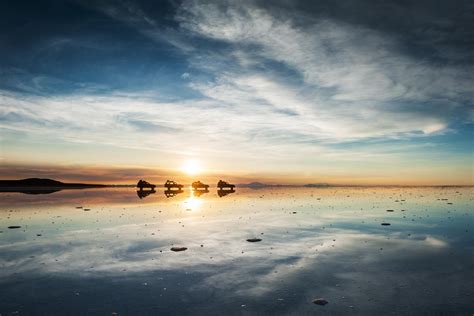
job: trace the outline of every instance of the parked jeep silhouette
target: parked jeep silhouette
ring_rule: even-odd
[[[138,181],[137,186],[140,190],[143,190],[145,188],[149,188],[153,190],[156,186],[157,185],[151,184],[148,182],[141,179],[141,180]]]
[[[236,187],[235,186],[234,184],[231,184],[225,181],[219,180],[217,184],[217,188],[218,186],[219,190],[221,190],[225,188],[227,188],[232,190]]]
[[[210,186],[199,181],[197,181],[192,183],[192,186],[194,190],[200,190],[205,189],[203,190],[208,190],[209,187]]]
[[[167,188],[167,190],[175,189],[180,190],[183,188],[183,185],[177,183],[177,182],[169,180],[167,180],[164,185],[165,188]]]

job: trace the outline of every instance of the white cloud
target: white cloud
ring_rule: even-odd
[[[295,26],[290,16],[277,18],[268,12],[251,5],[225,5],[209,3],[205,5],[189,1],[183,5],[180,17],[181,26],[200,36],[224,41],[232,45],[233,55],[240,67],[226,69],[214,68],[214,73],[218,80],[212,92],[221,92],[220,99],[234,97],[235,90],[254,98],[254,92],[265,93],[266,100],[277,108],[283,103],[287,109],[294,110],[303,115],[297,120],[315,123],[312,112],[327,124],[322,130],[326,136],[338,138],[380,137],[406,133],[421,132],[428,134],[444,130],[450,123],[445,114],[453,111],[463,102],[467,102],[472,94],[472,69],[455,66],[437,66],[402,55],[399,51],[397,40],[389,38],[375,31],[326,19],[315,19],[302,16],[312,22],[303,27]],[[299,88],[285,81],[285,76],[278,76],[268,71],[256,71],[255,67],[267,60],[281,62],[301,76],[304,80]],[[212,69],[213,60],[199,55],[195,66]],[[415,103],[419,106],[424,102],[429,102],[421,113],[409,107],[399,105]],[[325,124],[316,121],[318,128]],[[305,93],[295,98],[304,89]],[[275,80],[279,81],[280,86],[276,86]],[[222,80],[226,83],[225,88],[221,84]],[[209,95],[209,88],[203,92]]]
[[[353,159],[385,155],[388,160],[394,157],[394,151],[386,154],[372,151],[333,149],[327,145],[350,141],[417,137],[448,132],[453,121],[472,120],[474,113],[464,105],[472,94],[472,69],[451,65],[437,66],[400,54],[397,40],[372,30],[332,20],[290,15],[280,12],[278,16],[249,4],[183,2],[176,18],[181,23],[178,29],[160,28],[154,19],[138,8],[123,6],[115,9],[108,7],[98,8],[111,17],[138,29],[152,39],[169,42],[181,50],[193,72],[193,77],[187,71],[180,76],[189,86],[203,96],[192,100],[186,99],[171,102],[160,99],[146,91],[131,92],[113,92],[99,96],[88,92],[64,96],[34,97],[14,93],[0,92],[1,127],[42,137],[80,143],[106,144],[126,148],[154,149],[164,153],[181,153],[186,150],[199,150],[202,154],[221,158],[238,156],[243,159],[262,159],[262,154],[272,153],[272,159],[291,160],[310,156]],[[202,44],[205,40],[220,41],[226,45]],[[36,82],[39,87],[48,82],[46,77]],[[201,40],[196,42],[185,40],[194,36]]]

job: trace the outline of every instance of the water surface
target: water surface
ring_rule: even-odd
[[[474,279],[473,188],[277,188],[257,190],[245,189],[220,197],[214,189],[198,197],[187,190],[173,197],[166,197],[162,189],[140,199],[133,188],[69,190],[46,194],[0,193],[0,315],[110,315],[114,312],[119,315],[196,314],[209,315],[304,314],[415,315],[425,314],[470,315],[474,312]],[[311,302],[318,297],[330,302],[322,307]],[[188,248],[181,252],[170,251],[173,246]],[[251,238],[260,238],[260,242],[246,242]]]

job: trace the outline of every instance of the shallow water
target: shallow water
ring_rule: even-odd
[[[424,314],[471,315],[474,311],[474,200],[474,188],[277,188],[257,190],[244,189],[220,198],[214,190],[195,198],[189,191],[168,199],[159,188],[156,193],[140,199],[133,188],[70,190],[40,195],[0,193],[0,315],[112,315],[202,314],[206,315],[303,314],[417,315]],[[330,302],[322,307],[311,302],[318,297]],[[187,247],[186,251],[172,252],[170,247]],[[259,242],[246,242],[252,238],[263,239]],[[22,226],[12,230],[8,226]]]

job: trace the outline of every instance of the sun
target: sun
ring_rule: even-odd
[[[182,165],[181,169],[183,172],[189,175],[195,175],[201,172],[201,168],[199,162],[196,160],[188,160]]]

